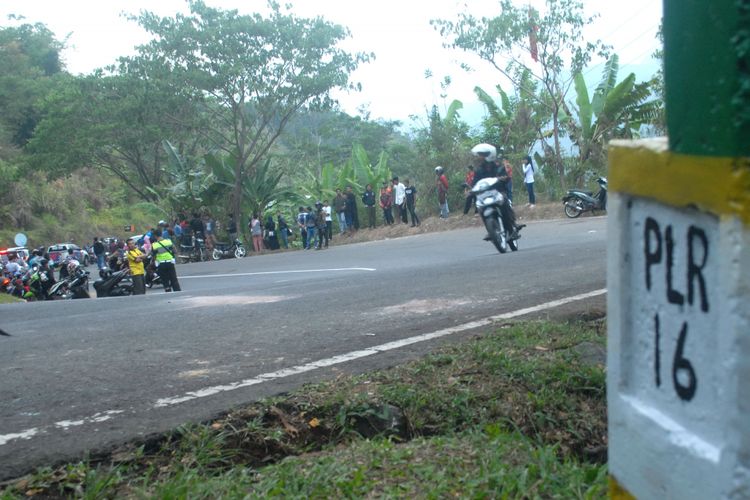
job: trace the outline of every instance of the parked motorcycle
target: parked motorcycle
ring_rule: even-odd
[[[480,180],[475,184],[471,191],[476,198],[475,204],[488,232],[488,239],[493,243],[500,253],[506,253],[509,247],[512,251],[518,251],[519,230],[524,226],[517,226],[511,221],[504,217],[502,207],[509,202],[506,195],[497,190],[498,177],[488,177]]]
[[[110,272],[104,271],[99,274],[103,277],[93,283],[98,297],[108,297],[132,295],[133,291],[133,286],[128,267],[115,272]]]
[[[180,242],[179,251],[176,260],[181,263],[207,261],[209,256],[205,246],[205,238],[193,236],[183,236]]]
[[[50,287],[48,294],[51,299],[69,299],[90,298],[89,291],[89,272],[76,262],[75,264],[68,265],[68,272],[67,276]]]
[[[235,239],[233,243],[216,243],[213,250],[212,255],[212,260],[219,260],[223,258],[229,258],[233,256],[238,259],[246,256],[246,251],[241,240]]]
[[[598,210],[606,211],[607,191],[607,178],[600,177],[596,180],[599,185],[599,189],[597,193],[575,189],[569,190],[567,194],[563,199],[565,213],[568,218],[576,218],[585,212],[589,211],[594,212]]]

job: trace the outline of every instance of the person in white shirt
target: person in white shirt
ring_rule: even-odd
[[[325,214],[326,228],[327,238],[329,241],[332,240],[332,209],[330,205],[328,200],[324,200],[322,209]]]
[[[528,195],[528,205],[531,209],[535,206],[534,183],[534,169],[531,157],[527,155],[523,160],[523,167],[524,181],[527,189]]]
[[[406,204],[405,206],[406,198],[406,189],[403,183],[399,182],[399,178],[395,175],[392,179],[393,189],[393,199],[394,197],[393,205],[397,207],[399,216],[401,220],[404,224],[408,223],[407,217]]]

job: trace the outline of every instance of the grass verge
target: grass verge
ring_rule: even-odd
[[[110,454],[55,468],[47,468],[4,485],[2,499],[39,496],[215,498],[220,497],[403,497],[598,498],[606,495],[606,419],[604,359],[606,330],[603,318],[577,322],[524,322],[500,325],[487,334],[459,344],[448,346],[418,361],[383,371],[303,387],[299,391],[236,409],[209,423],[184,426],[167,435],[141,443],[131,443]]]

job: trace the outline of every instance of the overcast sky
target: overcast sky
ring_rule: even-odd
[[[372,119],[380,118],[407,121],[410,115],[423,115],[427,107],[437,104],[442,108],[455,98],[469,105],[475,98],[472,90],[476,84],[491,92],[498,83],[505,85],[500,74],[463,53],[443,49],[441,37],[429,24],[430,18],[456,19],[457,12],[466,11],[478,16],[494,16],[498,2],[494,0],[433,0],[426,2],[403,0],[358,1],[354,0],[295,0],[292,10],[297,16],[310,17],[319,15],[329,20],[346,26],[352,31],[352,38],[345,46],[347,50],[374,52],[377,59],[355,71],[351,79],[362,83],[363,91],[352,95],[337,94],[344,111],[354,115],[362,106],[368,110]],[[135,23],[122,18],[121,12],[136,13],[143,8],[164,16],[187,10],[184,0],[3,0],[0,4],[0,22],[5,26],[18,23],[6,20],[9,14],[23,15],[26,22],[42,22],[61,40],[68,36],[68,48],[63,55],[68,70],[74,74],[85,73],[114,62],[118,56],[134,54],[133,47],[146,41],[146,35]],[[655,37],[662,13],[661,0],[633,0],[626,2],[607,0],[583,0],[588,13],[602,15],[586,34],[593,39],[598,38],[611,45],[620,57],[620,78],[632,71],[641,79],[649,78],[657,68],[651,57],[658,43]],[[266,0],[204,0],[209,6],[237,10],[241,13],[265,10]],[[453,80],[446,100],[441,99],[439,82],[448,74]],[[601,71],[601,61],[594,61],[586,79],[597,81]],[[458,66],[464,60],[478,69],[468,74]],[[531,0],[523,2],[544,10],[543,0]],[[433,79],[424,78],[427,68],[434,74]]]

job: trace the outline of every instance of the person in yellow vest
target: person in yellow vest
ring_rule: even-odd
[[[127,250],[126,255],[133,283],[133,295],[145,294],[145,270],[143,261],[144,261],[146,257],[136,245],[133,237],[126,240],[127,246]]]
[[[168,238],[164,238],[162,234],[155,234],[156,242],[152,244],[152,254],[154,257],[157,268],[157,272],[161,279],[165,292],[177,291],[181,291],[176,272],[173,245],[172,241]]]

